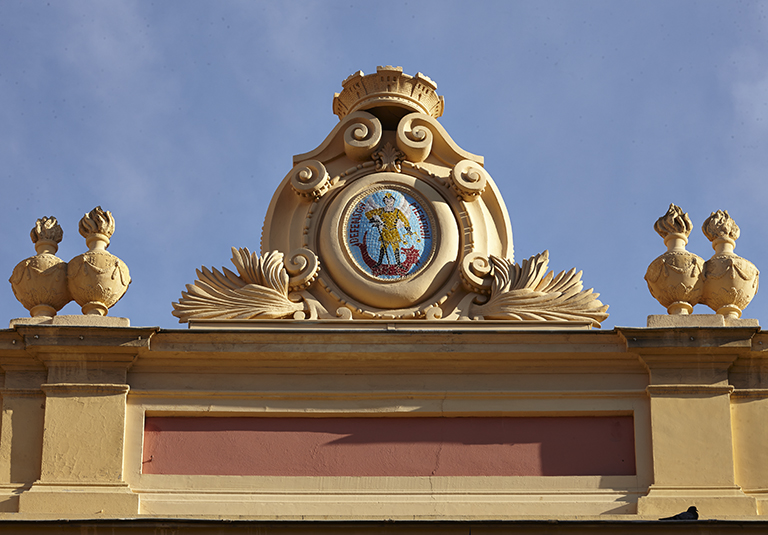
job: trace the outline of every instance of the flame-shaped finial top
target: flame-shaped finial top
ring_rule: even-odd
[[[36,221],[35,227],[30,231],[30,237],[33,243],[38,244],[39,241],[52,242],[53,244],[57,244],[61,242],[63,238],[63,230],[54,216],[44,216]]]
[[[730,216],[727,211],[717,210],[719,211],[711,213],[710,217],[706,219],[702,226],[702,231],[709,240],[713,242],[719,238],[734,242],[740,237],[740,230],[738,226]]]
[[[86,238],[86,243],[89,248],[107,249],[110,239],[115,229],[115,221],[110,211],[105,211],[99,206],[98,206],[83,216],[79,223],[79,231],[82,236]]]
[[[692,230],[692,223],[687,213],[684,213],[680,207],[671,203],[666,214],[657,220],[654,225],[654,229],[662,238],[666,238],[670,234],[681,234],[687,238]]]

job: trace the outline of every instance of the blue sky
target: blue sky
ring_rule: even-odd
[[[694,225],[688,249],[708,260],[713,251],[699,228],[711,211],[726,208],[742,229],[735,252],[768,270],[768,2],[712,1],[415,2],[103,1],[0,1],[0,272],[7,280],[17,262],[35,253],[28,234],[38,216],[56,215],[66,233],[57,255],[66,261],[87,249],[76,227],[81,216],[97,205],[113,212],[117,226],[109,250],[128,264],[134,282],[109,315],[128,317],[133,325],[185,328],[171,315],[172,305],[200,266],[230,267],[230,246],[258,249],[263,219],[273,191],[292,166],[292,155],[315,149],[337,122],[330,105],[344,78],[355,71],[374,72],[377,65],[400,65],[409,75],[420,71],[435,80],[447,103],[441,122],[461,148],[484,156],[486,167],[503,194],[512,219],[516,261],[549,249],[552,270],[581,269],[586,287],[594,287],[612,314],[602,327],[645,325],[647,315],[665,312],[649,293],[643,278],[648,264],[666,249],[652,226],[673,201],[690,214]],[[5,282],[0,291],[0,321],[28,315]],[[762,290],[743,314],[768,324],[768,295]],[[72,302],[60,313],[77,314],[80,308]],[[712,313],[699,304],[694,313]]]

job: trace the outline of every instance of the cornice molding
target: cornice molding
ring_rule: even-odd
[[[730,394],[734,392],[734,387],[730,385],[706,385],[684,384],[672,384],[668,385],[650,385],[646,388],[646,392],[652,396],[698,396],[703,395],[714,396]]]

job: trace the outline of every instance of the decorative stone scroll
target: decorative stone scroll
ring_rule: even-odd
[[[295,166],[291,176],[291,185],[295,193],[310,200],[318,199],[328,190],[330,186],[328,174],[325,167],[322,163],[315,160],[309,160],[298,164]]]
[[[178,302],[173,304],[173,314],[183,322],[193,319],[275,319],[292,317],[296,319],[340,318],[351,319],[348,310],[337,310],[336,316],[332,316],[308,294],[302,290],[309,287],[316,278],[319,268],[316,256],[309,250],[299,250],[289,259],[285,259],[282,252],[272,251],[260,257],[246,248],[237,249],[232,247],[232,261],[238,271],[237,275],[225,267],[221,270],[204,268],[197,271],[198,280],[187,288]]]
[[[463,160],[454,167],[451,173],[451,177],[452,181],[451,185],[461,199],[467,202],[471,202],[477,199],[484,191],[488,181],[488,173],[480,166],[469,160]]]
[[[203,268],[197,271],[197,280],[183,292],[172,313],[182,322],[216,320],[330,319],[359,320],[497,320],[515,322],[577,322],[579,326],[598,326],[607,317],[606,308],[590,290],[582,291],[581,272],[547,273],[548,253],[542,253],[518,265],[514,263],[511,224],[501,194],[484,167],[483,158],[460,148],[436,119],[443,113],[443,98],[436,93],[437,84],[421,74],[411,77],[397,67],[379,67],[375,74],[356,73],[343,82],[343,91],[335,96],[333,108],[341,121],[315,150],[294,157],[294,165],[273,196],[263,228],[260,255],[233,248],[235,271]]]
[[[597,328],[608,316],[607,312],[608,306],[601,303],[592,289],[582,290],[581,272],[574,269],[554,275],[552,271],[548,271],[548,250],[522,262],[522,265],[513,264],[510,260],[491,256],[490,260],[493,267],[493,279],[489,298],[486,303],[472,307],[473,319],[497,319],[545,321],[588,321]]]
[[[193,285],[187,285],[187,292],[182,292],[182,297],[178,303],[174,303],[174,313],[182,322],[192,318],[224,318],[229,319],[284,318],[304,309],[303,304],[292,300],[289,295],[289,276],[284,264],[282,252],[273,251],[260,257],[245,249],[232,249],[232,261],[238,271],[237,275],[224,267],[222,272],[205,268],[197,271],[198,279]]]

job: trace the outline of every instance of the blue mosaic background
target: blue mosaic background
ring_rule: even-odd
[[[414,274],[421,269],[431,256],[433,245],[433,234],[429,217],[423,207],[411,196],[396,189],[379,189],[364,196],[355,203],[347,220],[344,235],[347,247],[359,268],[371,276],[383,280],[399,280]]]

